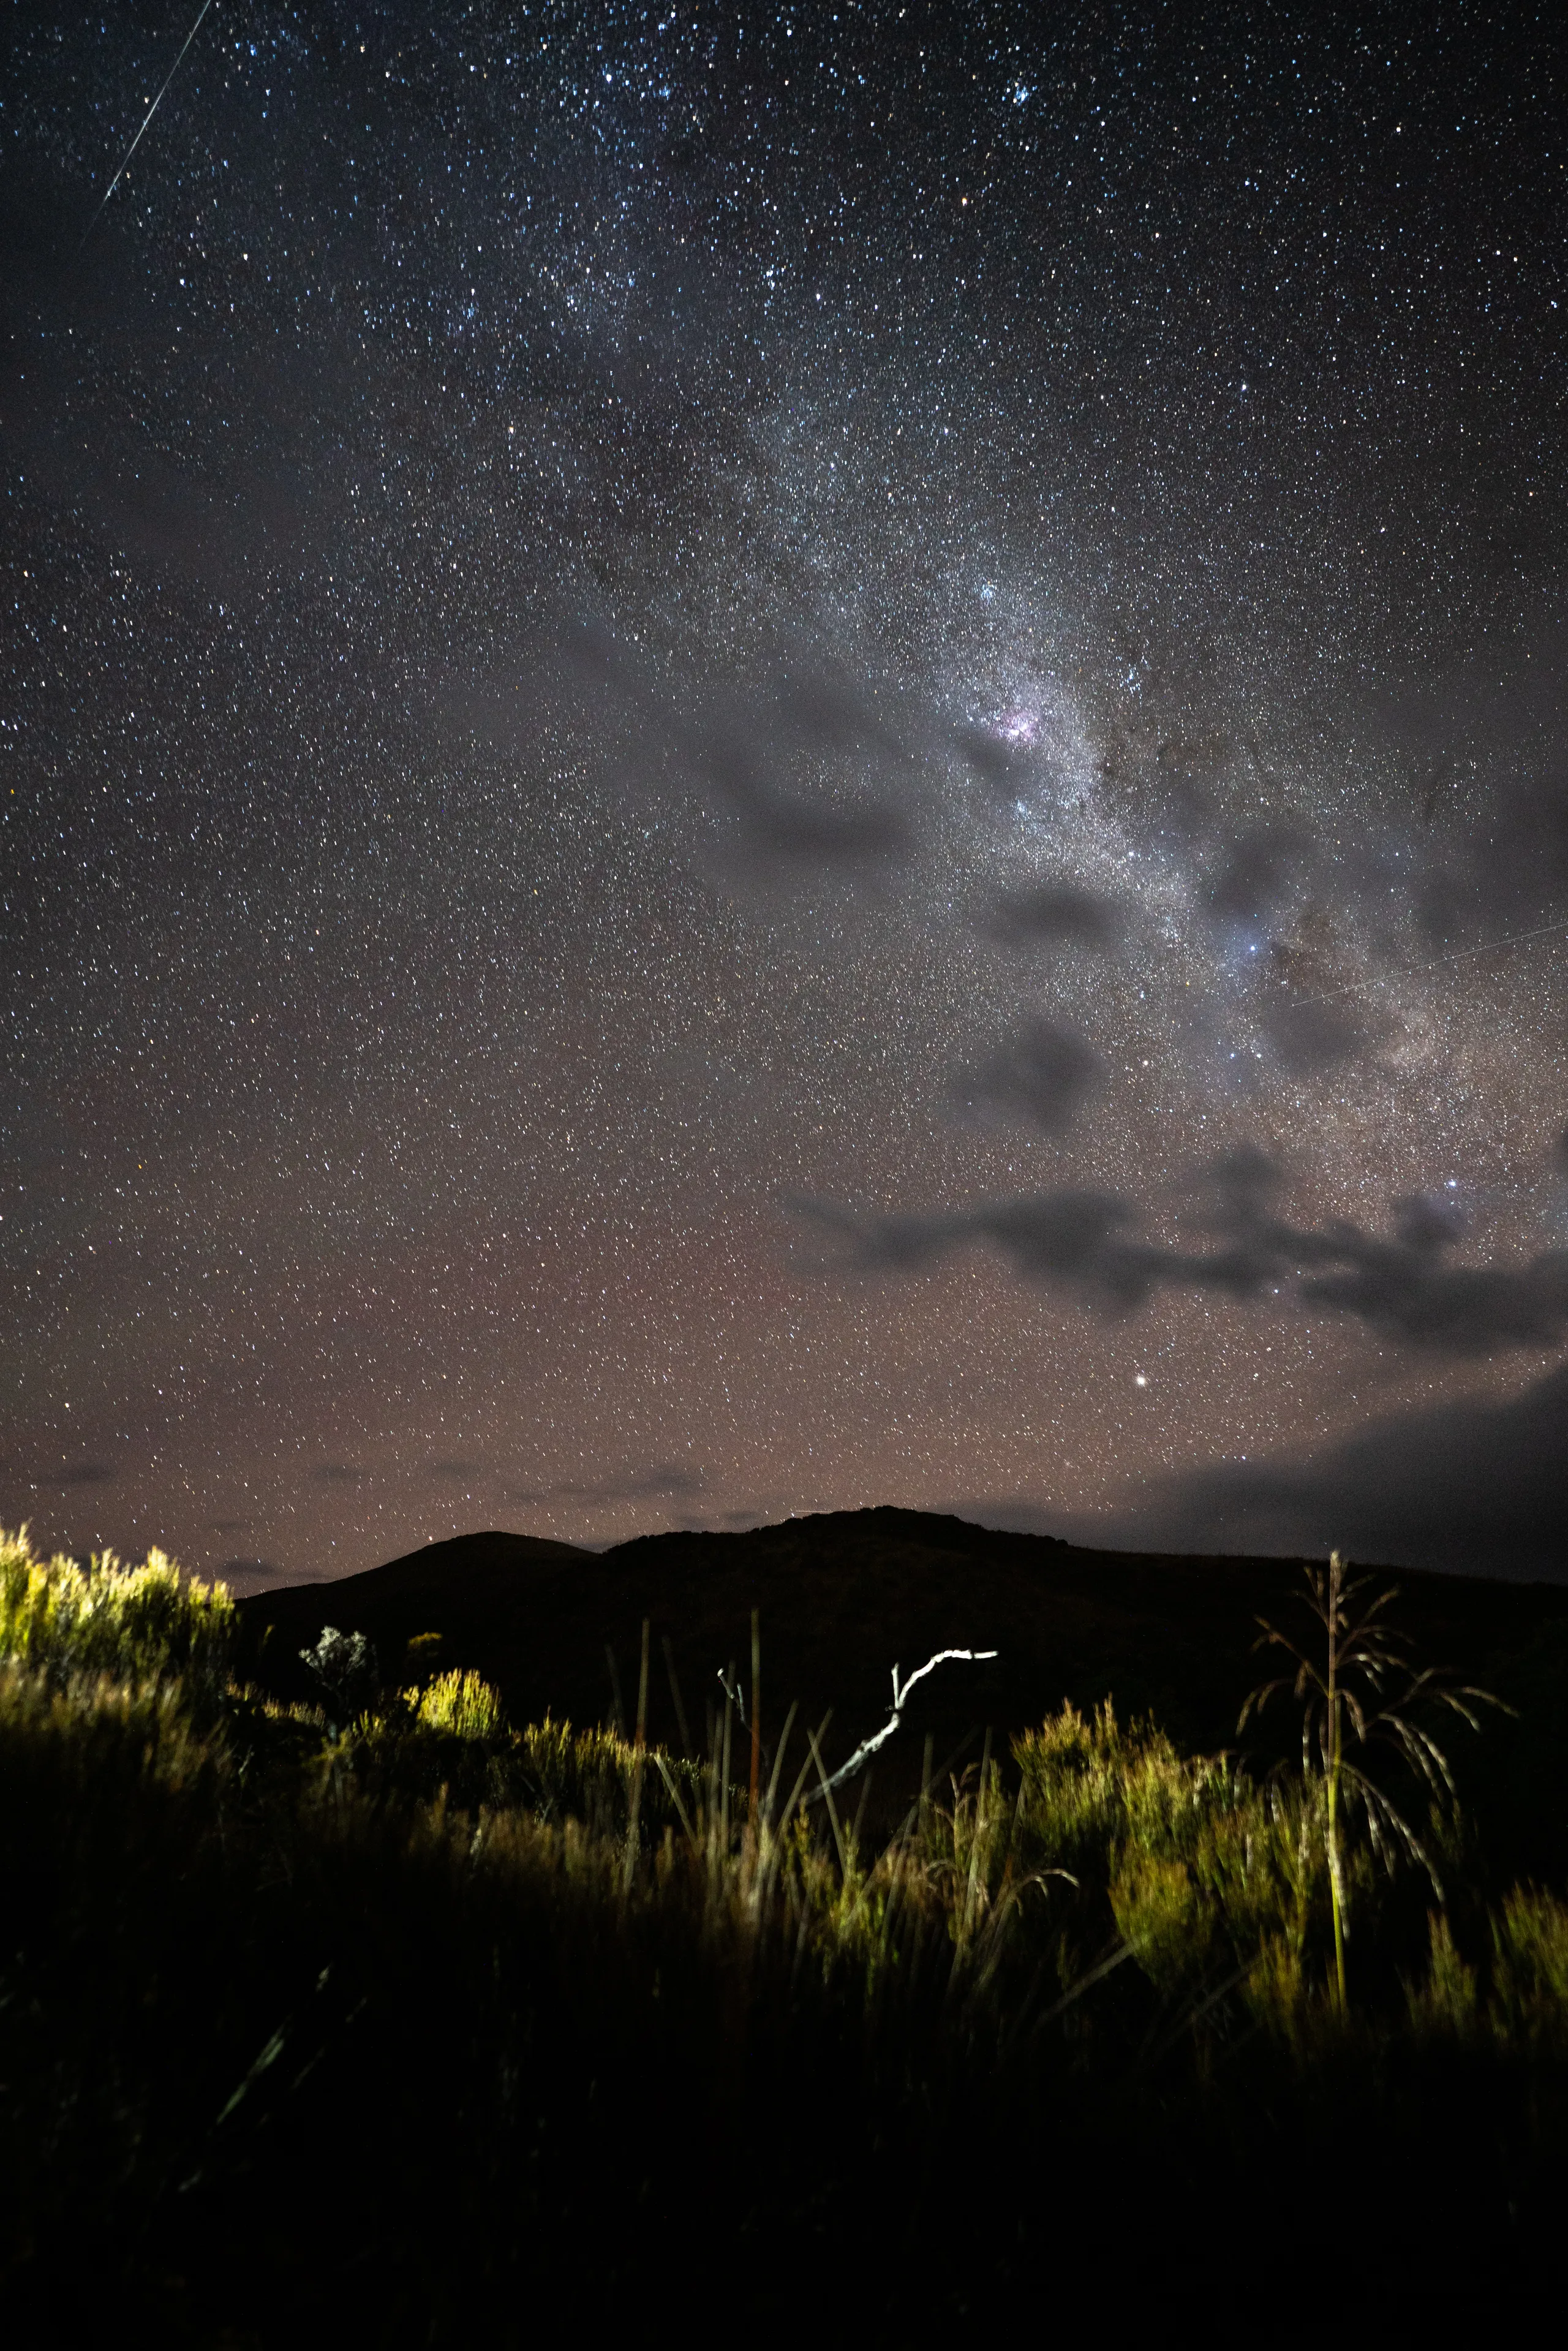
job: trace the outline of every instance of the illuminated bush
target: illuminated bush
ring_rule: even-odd
[[[181,1678],[192,1698],[210,1699],[226,1686],[235,1632],[234,1604],[227,1586],[183,1577],[176,1564],[155,1548],[139,1566],[121,1563],[111,1552],[94,1555],[86,1569],[63,1553],[45,1561],[33,1554],[26,1528],[13,1535],[0,1532],[0,1656],[57,1686],[82,1677],[103,1676],[137,1687]]]
[[[451,1670],[436,1677],[420,1694],[411,1692],[417,1720],[426,1729],[468,1740],[490,1740],[501,1735],[505,1728],[503,1708],[497,1693],[474,1670]]]

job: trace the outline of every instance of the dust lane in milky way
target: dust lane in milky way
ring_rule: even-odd
[[[592,1541],[889,1499],[1114,1541],[1271,1549],[1340,1541],[1388,1557],[1551,1571],[1567,1557],[1568,1213],[1561,262],[1568,179],[1560,47],[1546,29],[1229,11],[839,9],[222,12],[204,23],[107,204],[103,194],[191,28],[188,15],[10,28],[5,217],[5,625],[0,829],[7,959],[1,1517],[71,1545],[163,1543],[242,1582],[346,1572],[476,1522]]]

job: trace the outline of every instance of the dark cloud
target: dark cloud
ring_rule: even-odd
[[[1132,1202],[1108,1192],[1066,1191],[988,1203],[956,1211],[857,1219],[834,1211],[814,1213],[850,1241],[855,1257],[866,1268],[915,1270],[967,1243],[988,1242],[1001,1250],[1027,1280],[1074,1288],[1084,1299],[1124,1311],[1143,1306],[1159,1288],[1207,1290],[1243,1300],[1271,1293],[1291,1296],[1300,1305],[1352,1315],[1386,1336],[1453,1355],[1479,1355],[1511,1346],[1553,1344],[1568,1333],[1568,1251],[1552,1250],[1512,1267],[1454,1265],[1449,1254],[1463,1236],[1462,1220],[1444,1204],[1421,1197],[1396,1203],[1393,1231],[1380,1236],[1343,1219],[1314,1229],[1291,1227],[1271,1210],[1280,1172],[1261,1153],[1238,1153],[1213,1170],[1218,1206],[1207,1223],[1214,1245],[1190,1251],[1137,1238],[1141,1217]]]
[[[1160,742],[1155,756],[1154,772],[1162,802],[1179,831],[1189,835],[1202,831],[1228,779],[1249,757],[1253,747],[1237,743],[1223,728],[1205,733],[1172,736]]]
[[[1261,1025],[1281,1063],[1292,1075],[1307,1075],[1354,1057],[1366,1050],[1369,1040],[1365,1030],[1345,1008],[1330,1002],[1305,1000],[1297,1003],[1287,1000],[1265,1007]]]
[[[1473,952],[1492,939],[1508,945],[1560,924],[1568,893],[1568,778],[1557,778],[1495,796],[1489,803],[1485,830],[1466,826],[1458,840],[1433,849],[1429,865],[1416,884],[1416,916],[1434,951]]]
[[[955,737],[956,747],[999,802],[1009,802],[1033,773],[1034,761],[1029,749],[981,726],[965,726]]]
[[[1134,1521],[1119,1522],[1111,1539],[1291,1554],[1321,1552],[1336,1545],[1362,1557],[1513,1575],[1568,1575],[1568,1367],[1564,1365],[1503,1404],[1471,1400],[1380,1421],[1321,1455],[1300,1459],[1226,1464],[1172,1482]]]
[[[1006,893],[997,901],[993,920],[994,934],[1010,944],[1048,947],[1074,946],[1108,950],[1119,941],[1124,926],[1120,910],[1112,902],[1073,884],[1050,884],[1032,890]]]
[[[1222,918],[1254,925],[1265,924],[1290,894],[1309,857],[1310,844],[1305,835],[1294,828],[1251,827],[1226,846],[1222,861],[1209,878],[1207,893],[1211,911]]]
[[[434,1481],[468,1484],[486,1475],[485,1464],[477,1460],[461,1457],[449,1457],[434,1461],[429,1465],[428,1475]]]
[[[1390,698],[1375,715],[1379,730],[1396,751],[1408,776],[1412,815],[1420,827],[1421,865],[1414,878],[1416,915],[1434,949],[1462,950],[1494,934],[1510,936],[1562,915],[1568,894],[1568,678],[1563,630],[1556,624],[1522,633],[1521,657],[1495,668],[1491,663],[1432,675]]]
[[[350,1464],[329,1463],[317,1466],[309,1473],[312,1480],[319,1484],[332,1486],[357,1486],[364,1480],[368,1473],[362,1468]]]
[[[320,1580],[298,1573],[292,1574],[279,1564],[262,1558],[234,1557],[222,1562],[216,1572],[219,1580],[248,1590],[285,1583]]]
[[[890,718],[868,687],[833,662],[810,656],[781,657],[745,684],[716,696],[709,678],[695,676],[674,688],[605,624],[592,621],[542,634],[521,647],[507,673],[449,688],[443,707],[497,747],[513,752],[539,738],[565,716],[612,747],[608,756],[616,789],[629,800],[644,805],[695,797],[720,829],[727,865],[745,879],[770,881],[781,867],[857,872],[894,862],[915,848],[917,812],[925,797],[927,727],[903,711]]]
[[[1048,1133],[1062,1133],[1104,1081],[1106,1066],[1102,1056],[1078,1032],[1040,1018],[1028,1023],[990,1060],[956,1080],[949,1091],[954,1100],[970,1109],[981,1108],[1023,1118]]]
[[[1062,1191],[945,1213],[862,1217],[815,1204],[800,1204],[820,1227],[849,1242],[854,1260],[868,1270],[918,1270],[964,1244],[988,1240],[1002,1249],[1028,1279],[1064,1283],[1104,1302],[1130,1309],[1145,1303],[1169,1264],[1168,1252],[1126,1236],[1134,1216],[1131,1205],[1112,1194],[1086,1191]]]
[[[737,704],[706,727],[685,732],[686,758],[698,780],[715,789],[723,812],[736,824],[742,852],[817,866],[852,868],[888,862],[912,845],[907,800],[916,765],[913,751],[841,675],[791,671],[746,705]]]
[[[542,1505],[568,1501],[598,1505],[651,1499],[682,1499],[697,1497],[706,1487],[706,1472],[685,1463],[668,1462],[654,1465],[646,1470],[597,1481],[565,1481],[548,1488],[507,1490],[505,1499],[514,1504]]]
[[[111,1465],[99,1461],[88,1460],[54,1468],[37,1470],[24,1481],[32,1488],[49,1489],[70,1489],[108,1485],[118,1482],[120,1473]]]

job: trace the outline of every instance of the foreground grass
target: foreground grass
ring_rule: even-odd
[[[726,1767],[730,1723],[698,1761],[549,1722],[515,1730],[473,1675],[419,1681],[359,1708],[282,1707],[225,1680],[229,1603],[155,1559],[138,1570],[37,1562],[15,1541],[0,1547],[0,2250],[16,2339],[133,2322],[172,2341],[520,2342],[567,2296],[580,2323],[747,2311],[747,2331],[825,2326],[904,2340],[1093,2292],[1113,2324],[1187,2300],[1212,2334],[1287,2335],[1280,2297],[1332,2248],[1339,2292],[1380,2319],[1528,2291],[1554,2252],[1568,2108],[1568,1911],[1551,1891],[1519,1886],[1492,1900],[1457,1810],[1428,1818],[1448,1898],[1346,1856],[1350,2000],[1338,1999],[1320,1781],[1297,1774],[1258,1784],[1226,1758],[1183,1758],[1155,1729],[1066,1711],[923,1801],[884,1848],[862,1852],[798,1729],[751,1802]]]

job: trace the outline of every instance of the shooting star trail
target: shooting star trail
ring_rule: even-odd
[[[1348,995],[1359,993],[1365,987],[1439,969],[1444,967],[1568,930],[1568,917],[1421,962],[1391,967],[1387,971],[1308,997],[1291,997],[1287,999],[1297,1009],[1336,1001]]]
[[[158,91],[139,130],[133,138],[89,225],[81,242],[84,246],[111,197],[151,121],[212,5],[212,0],[204,0],[204,4],[164,82]]]

